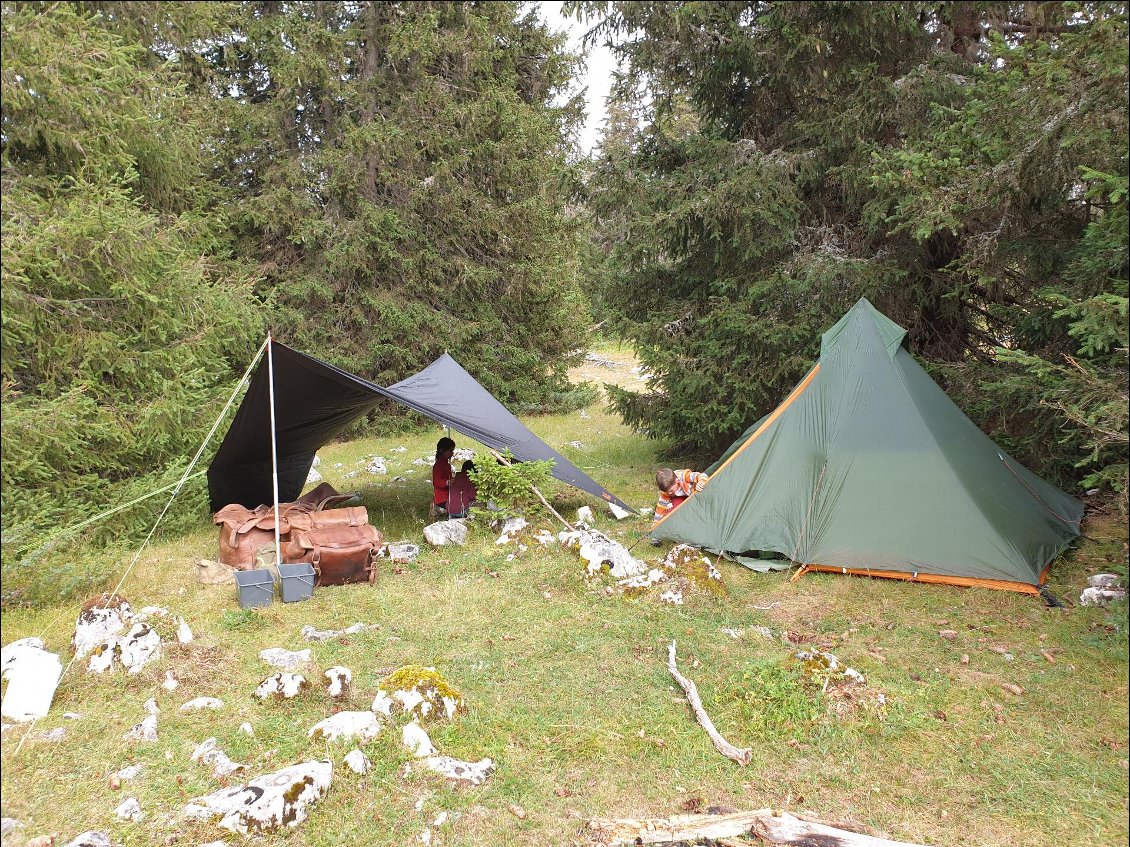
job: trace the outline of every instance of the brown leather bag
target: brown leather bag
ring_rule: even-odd
[[[317,526],[308,530],[293,532],[289,542],[283,546],[283,561],[287,563],[309,562],[315,570],[315,586],[363,583],[375,584],[378,577],[376,557],[383,545],[383,535],[369,524],[354,525],[339,523],[330,525]]]
[[[263,505],[251,510],[239,504],[229,504],[213,515],[214,524],[220,525],[219,550],[218,558],[221,563],[240,570],[253,569],[257,550],[275,541],[275,511],[272,505]],[[365,506],[357,506],[322,510],[318,504],[296,502],[279,504],[279,541],[283,549],[294,531],[309,531],[317,527],[337,526],[358,527],[368,525],[368,516]]]

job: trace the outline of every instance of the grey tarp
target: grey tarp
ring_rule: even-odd
[[[279,497],[283,502],[298,498],[318,449],[344,432],[387,396],[497,451],[507,449],[520,461],[553,459],[555,478],[626,509],[631,509],[531,432],[447,353],[421,372],[390,387],[382,387],[273,340],[276,439],[279,471]],[[230,503],[240,503],[250,508],[273,501],[268,362],[264,359],[253,374],[248,390],[208,470],[210,501],[214,511]]]
[[[820,361],[779,408],[745,433],[718,466],[707,485],[657,524],[655,536],[738,553],[751,550],[776,551],[800,563],[826,569],[974,584],[995,581],[998,587],[1032,591],[1043,581],[1045,565],[1080,532],[1082,504],[1018,464],[970,421],[915,361],[905,347],[905,331],[863,299],[823,336]]]

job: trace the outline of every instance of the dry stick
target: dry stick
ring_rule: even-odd
[[[685,843],[697,843],[701,838],[723,843],[727,840],[752,835],[768,843],[790,845],[819,844],[823,847],[925,847],[919,845],[848,831],[814,821],[806,821],[784,812],[774,812],[771,808],[723,815],[678,815],[663,819],[596,819],[589,822],[589,829],[601,833],[602,842],[610,846]]]
[[[546,508],[570,531],[575,531],[575,528],[564,519],[549,503],[539,490],[535,486],[531,485],[531,489],[538,497]],[[490,453],[499,461],[508,467],[513,464],[494,449],[490,449]]]
[[[695,683],[682,675],[676,667],[676,643],[673,639],[669,647],[669,656],[667,666],[670,672],[683,689],[699,724],[704,728],[719,752],[742,766],[748,765],[752,757],[752,750],[748,748],[737,748],[720,735],[703,706]]]

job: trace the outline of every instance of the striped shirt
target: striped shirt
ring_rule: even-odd
[[[676,506],[693,493],[703,490],[709,479],[707,474],[687,469],[675,470],[675,483],[669,491],[660,493],[654,515],[657,520],[665,516]]]

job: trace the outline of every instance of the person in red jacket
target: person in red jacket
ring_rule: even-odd
[[[460,518],[467,517],[477,498],[477,489],[469,474],[476,469],[471,459],[463,462],[460,472],[454,475],[449,486],[449,495],[447,507],[449,518]]]
[[[455,449],[455,442],[449,437],[443,437],[437,442],[435,460],[432,469],[433,501],[429,511],[431,517],[441,517],[446,515],[449,493],[449,487],[453,476],[450,461]]]

